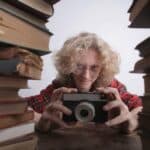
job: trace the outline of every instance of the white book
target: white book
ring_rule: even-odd
[[[9,128],[1,129],[0,130],[0,143],[5,141],[20,137],[25,135],[30,134],[34,132],[35,123],[32,121],[29,122],[20,124],[21,125],[17,125]]]

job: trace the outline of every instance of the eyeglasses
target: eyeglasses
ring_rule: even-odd
[[[75,69],[75,73],[79,74],[83,73],[87,70],[91,71],[89,72],[92,73],[96,73],[100,71],[100,65],[96,65],[96,64],[90,66],[81,64],[77,64]]]

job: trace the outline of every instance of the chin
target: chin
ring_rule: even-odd
[[[90,88],[79,88],[79,90],[78,88],[79,92],[89,92]]]

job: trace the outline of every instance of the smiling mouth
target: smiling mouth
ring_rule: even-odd
[[[88,83],[92,81],[86,80],[80,80],[81,83]]]
[[[88,81],[84,82],[80,82],[80,86],[83,87],[91,85],[91,82],[86,82]]]

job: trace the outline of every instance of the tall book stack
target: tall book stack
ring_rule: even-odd
[[[150,37],[148,37],[145,39],[134,48],[139,51],[139,54],[141,57],[142,58],[135,63],[133,73],[141,73],[145,75],[143,76],[144,82],[144,92],[143,96],[141,96],[143,104],[143,110],[139,117],[140,125],[142,132],[141,136],[142,138],[143,144],[143,148],[144,150],[148,150],[150,146],[149,139],[150,141]],[[130,16],[129,20],[131,21],[130,27],[135,28],[150,28],[150,0],[134,0],[129,10]]]
[[[14,1],[6,0],[1,0],[0,3],[0,150],[35,150],[37,142],[37,138],[34,133],[34,112],[27,107],[27,101],[23,100],[19,95],[18,91],[21,89],[28,88],[28,79],[40,80],[43,66],[41,56],[50,53],[49,48],[49,41],[52,35],[52,33],[47,29],[45,25],[48,21],[48,18],[52,16],[54,12],[53,5],[59,0],[12,0]]]

